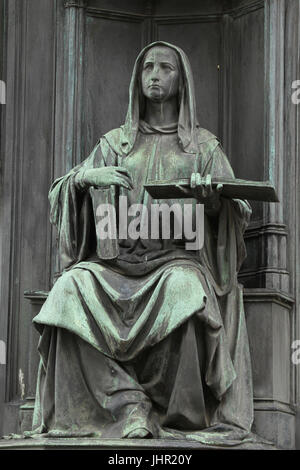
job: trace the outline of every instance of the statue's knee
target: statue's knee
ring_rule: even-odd
[[[75,270],[71,270],[63,273],[56,282],[53,288],[53,291],[56,291],[57,295],[58,293],[67,295],[68,294],[73,295],[76,288],[76,272]]]
[[[197,276],[195,270],[190,268],[191,267],[176,267],[172,269],[169,279],[170,284],[171,282],[172,288],[176,290],[178,288],[180,292],[183,292],[183,286],[188,286],[195,280],[195,276]]]

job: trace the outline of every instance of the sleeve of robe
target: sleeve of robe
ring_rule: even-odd
[[[50,220],[56,226],[58,233],[58,246],[61,264],[61,270],[69,268],[74,264],[83,260],[95,249],[95,236],[94,221],[91,198],[88,191],[80,189],[75,183],[75,177],[81,170],[106,166],[112,166],[116,165],[116,155],[112,150],[105,138],[101,138],[87,159],[77,166],[64,176],[55,180],[50,189],[49,195],[50,207]]]

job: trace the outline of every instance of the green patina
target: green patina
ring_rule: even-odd
[[[226,199],[209,187],[197,187],[191,203],[195,205],[196,199],[205,204],[205,240],[203,249],[196,251],[185,250],[185,240],[119,239],[117,246],[107,245],[104,251],[111,255],[101,257],[101,240],[97,240],[93,210],[93,197],[100,203],[109,198],[117,206],[119,195],[127,195],[129,205],[138,203],[150,208],[153,201],[143,186],[149,180],[189,178],[193,172],[206,176],[234,178],[234,174],[217,138],[197,124],[193,79],[188,59],[182,50],[169,44],[158,42],[145,48],[137,58],[131,80],[129,105],[125,125],[101,137],[91,154],[85,161],[54,182],[50,191],[51,219],[58,229],[60,255],[63,271],[34,322],[41,335],[39,349],[41,356],[33,432],[71,436],[75,433],[106,437],[133,437],[186,438],[213,445],[233,445],[243,439],[256,440],[250,432],[253,418],[251,366],[244,316],[241,286],[237,284],[237,273],[245,256],[243,234],[252,211],[247,201]],[[171,205],[174,201],[163,201]]]

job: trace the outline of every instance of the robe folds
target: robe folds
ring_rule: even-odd
[[[251,214],[248,202],[221,197],[221,210],[214,218],[205,213],[204,226],[204,247],[198,251],[186,250],[184,238],[154,239],[145,236],[118,240],[118,256],[112,259],[102,259],[98,256],[92,192],[78,186],[76,176],[85,169],[113,166],[124,166],[131,174],[134,187],[131,191],[113,186],[109,189],[119,217],[117,206],[120,196],[127,196],[128,207],[139,203],[150,210],[152,203],[190,203],[195,211],[195,199],[153,201],[144,188],[145,182],[155,179],[189,178],[195,170],[203,176],[234,178],[234,174],[217,138],[196,123],[192,77],[186,57],[178,47],[167,45],[177,50],[184,76],[184,86],[180,99],[179,123],[157,129],[142,120],[137,81],[139,67],[148,46],[137,59],[130,87],[130,101],[125,125],[104,135],[86,160],[53,183],[50,191],[51,221],[57,228],[62,271],[34,323],[41,335],[39,344],[40,362],[32,433],[47,436],[98,436],[103,438],[126,437],[134,429],[146,429],[153,437],[194,439],[208,445],[235,445],[241,441],[256,440],[251,431],[253,416],[253,398],[250,355],[244,314],[242,286],[237,282],[237,273],[246,255],[243,235]],[[128,214],[128,223],[133,219]]]

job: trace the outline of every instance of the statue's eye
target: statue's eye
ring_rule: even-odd
[[[151,70],[153,68],[153,64],[152,63],[148,63],[144,65],[144,70]]]
[[[164,63],[166,64],[162,64],[162,68],[167,71],[172,71],[173,69],[173,68],[170,64]]]

